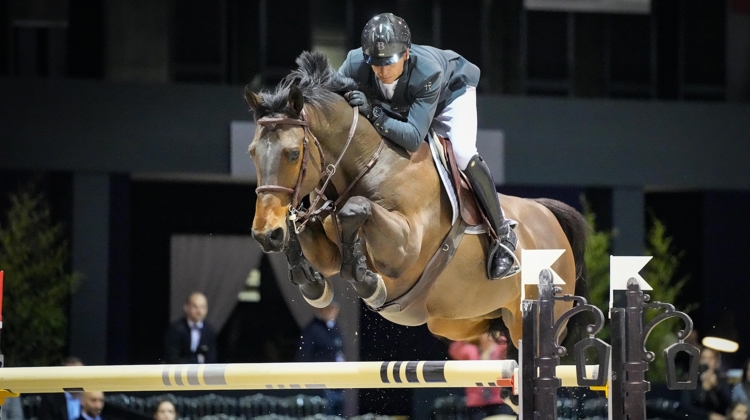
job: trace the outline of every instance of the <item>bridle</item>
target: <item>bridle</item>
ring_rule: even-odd
[[[267,192],[284,192],[292,194],[292,207],[298,206],[301,186],[307,170],[307,162],[310,158],[309,142],[309,138],[312,138],[321,158],[321,175],[325,166],[325,158],[321,146],[317,138],[310,131],[308,122],[303,111],[300,115],[300,119],[280,117],[263,117],[257,120],[257,123],[262,126],[287,125],[294,125],[303,127],[304,132],[302,165],[294,188],[291,188],[279,185],[264,185],[256,188],[256,194]]]
[[[358,106],[353,108],[353,119],[344,148],[334,164],[326,164],[325,156],[321,144],[311,131],[303,108],[299,119],[283,117],[263,117],[257,120],[257,124],[264,126],[283,125],[292,125],[301,126],[304,132],[301,168],[294,188],[278,185],[263,185],[256,188],[256,194],[271,192],[282,192],[291,194],[292,198],[289,210],[289,221],[293,224],[295,233],[300,234],[310,220],[320,216],[324,212],[336,214],[338,205],[341,201],[378,160],[385,143],[382,139],[378,148],[366,165],[335,201],[328,199],[325,194],[327,188],[354,136],[359,116]],[[318,188],[314,188],[317,195],[311,203],[310,209],[314,209],[321,198],[326,200],[318,209],[310,211],[304,208],[300,202],[301,186],[307,171],[307,164],[310,157],[310,139],[312,139],[318,151],[321,160],[320,173],[321,180]]]

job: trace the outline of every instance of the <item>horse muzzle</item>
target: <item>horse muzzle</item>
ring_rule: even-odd
[[[268,230],[260,231],[253,229],[251,233],[253,238],[259,243],[263,252],[268,253],[275,253],[283,251],[285,245],[286,233],[282,226]]]

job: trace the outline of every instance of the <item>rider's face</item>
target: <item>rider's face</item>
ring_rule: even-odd
[[[400,60],[390,65],[384,66],[377,66],[373,65],[372,68],[375,74],[381,82],[385,84],[389,84],[395,82],[402,74],[404,69],[405,63],[409,56],[409,50],[407,50]]]

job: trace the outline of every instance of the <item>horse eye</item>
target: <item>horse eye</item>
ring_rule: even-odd
[[[248,149],[248,152],[251,157],[255,155],[256,147],[252,144],[251,144]]]
[[[288,152],[288,160],[292,163],[296,162],[299,158],[300,154],[300,151],[298,150],[292,150]]]

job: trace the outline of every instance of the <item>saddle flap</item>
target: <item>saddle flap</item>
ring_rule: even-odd
[[[460,213],[463,220],[470,226],[476,226],[484,224],[484,218],[481,212],[481,208],[478,204],[468,181],[463,173],[458,167],[455,160],[455,156],[452,147],[451,142],[440,136],[436,136],[440,145],[442,146],[444,160],[453,180],[453,186],[457,194]]]

